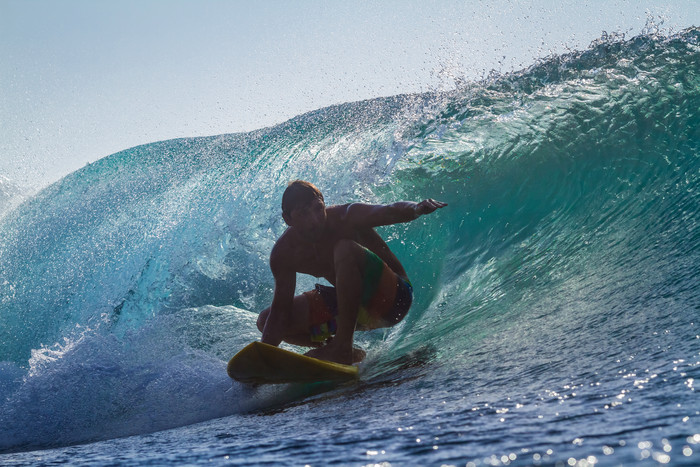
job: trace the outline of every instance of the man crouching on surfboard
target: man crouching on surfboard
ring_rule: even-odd
[[[364,358],[364,352],[353,348],[354,330],[367,330],[393,326],[404,318],[412,302],[412,286],[402,265],[379,235],[375,231],[373,227],[408,222],[447,205],[431,199],[420,202],[399,202],[388,205],[371,205],[356,203],[326,207],[322,193],[312,183],[296,180],[289,184],[282,197],[282,217],[289,227],[277,241],[270,254],[270,266],[275,282],[272,305],[260,314],[257,324],[262,333],[262,342],[276,346],[283,340],[293,345],[317,347],[305,355],[348,365]],[[317,284],[314,289],[295,296],[296,273],[303,273],[327,279],[334,287]]]

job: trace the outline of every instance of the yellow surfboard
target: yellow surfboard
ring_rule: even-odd
[[[340,364],[321,360],[292,352],[261,342],[252,342],[236,354],[229,362],[227,368],[228,375],[233,379],[246,383],[267,384],[333,381],[346,381],[358,378],[358,370],[356,366]]]

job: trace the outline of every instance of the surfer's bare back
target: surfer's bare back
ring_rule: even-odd
[[[393,326],[404,318],[412,302],[412,286],[402,265],[379,235],[375,232],[374,227],[407,222],[446,206],[443,202],[428,199],[421,202],[399,202],[388,205],[370,205],[358,203],[326,207],[322,193],[313,185],[305,181],[297,180],[288,185],[282,197],[282,216],[289,227],[274,245],[270,257],[270,266],[275,282],[272,305],[260,314],[257,324],[262,333],[262,342],[278,346],[282,340],[295,345],[317,347],[306,354],[313,357],[348,364],[361,360],[365,353],[352,347],[354,331]],[[297,272],[325,278],[334,288],[317,284],[313,290],[294,296]]]

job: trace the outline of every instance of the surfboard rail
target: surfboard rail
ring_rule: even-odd
[[[249,344],[228,361],[227,374],[234,380],[245,383],[266,384],[299,383],[334,381],[349,381],[358,378],[358,367],[321,360],[303,355],[257,341]]]

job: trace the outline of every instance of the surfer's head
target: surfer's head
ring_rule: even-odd
[[[325,204],[323,196],[319,189],[312,184],[302,180],[291,181],[283,194],[282,201],[282,212],[283,218],[288,225],[304,230],[313,237],[320,234],[323,228],[326,219]]]

